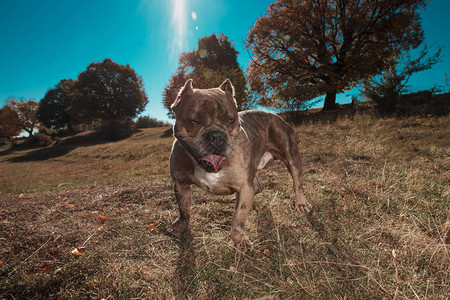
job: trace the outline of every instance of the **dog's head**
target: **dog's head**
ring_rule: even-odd
[[[239,134],[240,128],[236,102],[234,98],[234,88],[229,79],[225,80],[218,88],[206,89],[194,89],[192,85],[192,79],[189,79],[179,93],[176,100],[171,107],[175,115],[176,121],[174,127],[174,136],[186,150],[198,163],[202,167],[209,172],[218,172],[222,167],[223,163],[232,151]]]

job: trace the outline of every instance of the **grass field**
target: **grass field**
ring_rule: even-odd
[[[168,159],[173,137],[161,137],[167,128],[147,129],[128,133],[119,141],[109,142],[93,131],[62,139],[58,144],[46,148],[10,149],[6,144],[0,148],[0,298],[9,299],[218,299],[448,299],[450,292],[450,188],[450,117],[377,118],[358,114],[351,118],[342,118],[333,123],[302,124],[297,129],[301,138],[305,193],[315,209],[309,216],[293,210],[293,193],[288,172],[278,160],[260,174],[265,190],[256,197],[253,209],[247,221],[247,230],[255,248],[242,254],[228,245],[233,209],[232,197],[214,197],[194,188],[191,230],[180,241],[166,236],[163,229],[178,217],[168,171]]]

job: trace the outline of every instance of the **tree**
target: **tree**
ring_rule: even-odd
[[[382,113],[390,113],[395,111],[400,95],[404,90],[411,76],[415,73],[431,69],[432,66],[440,61],[441,57],[442,49],[438,49],[436,53],[429,55],[429,49],[425,45],[416,59],[411,59],[410,53],[403,53],[398,61],[387,69],[381,76],[376,76],[370,79],[364,81],[364,85],[361,93],[370,101],[375,104],[376,109]]]
[[[39,105],[39,103],[33,100],[26,100],[22,99],[21,101],[17,101],[16,98],[12,98],[7,101],[7,106],[10,106],[17,114],[19,118],[21,129],[29,133],[29,137],[33,135],[33,131],[39,122],[37,116],[37,112]]]
[[[340,0],[278,0],[269,7],[266,15],[258,19],[248,35],[246,47],[251,50],[253,56],[249,68],[249,82],[254,90],[263,97],[260,104],[285,108],[288,102],[300,103],[325,94],[324,110],[335,108],[336,94],[355,86],[365,78],[374,76],[393,64],[402,50],[407,51],[420,45],[423,40],[423,33],[418,10],[424,8],[426,0],[362,0],[358,1]]]
[[[1,109],[0,110],[0,137],[2,138],[6,138],[11,141],[11,138],[15,136],[19,135],[22,130],[21,122],[17,113],[13,108],[7,105],[6,105]]]
[[[37,113],[38,119],[45,127],[56,129],[63,128],[67,126],[70,133],[72,130],[72,123],[70,115],[68,112],[72,99],[70,92],[74,85],[75,81],[71,79],[63,79],[57,84],[55,88],[48,90],[44,97],[40,102],[39,107]]]
[[[224,35],[220,33],[218,37],[214,34],[213,35],[201,38],[198,42],[198,46],[194,51],[181,54],[179,58],[179,66],[177,71],[171,78],[163,93],[163,104],[169,111],[168,116],[173,117],[170,111],[170,107],[175,100],[178,92],[188,79],[193,79],[197,88],[209,88],[219,86],[227,77],[231,80],[235,88],[235,96],[239,109],[247,109],[250,104],[247,92],[245,75],[237,61],[237,55],[240,53],[234,49],[233,43]]]
[[[143,111],[148,101],[144,88],[142,78],[136,74],[134,70],[128,65],[125,66],[115,63],[110,59],[106,59],[102,62],[95,62],[90,64],[87,69],[79,74],[77,80],[73,85],[70,95],[72,99],[69,112],[73,120],[79,123],[95,121],[100,121],[104,123],[129,120],[134,118]]]
[[[188,79],[189,78],[186,70],[180,66],[178,69],[177,73],[173,74],[169,81],[168,85],[164,88],[163,97],[163,104],[165,108],[169,111],[167,115],[171,118],[175,118],[171,110],[171,106],[172,104],[175,100],[180,89]],[[181,57],[180,60],[181,62]]]

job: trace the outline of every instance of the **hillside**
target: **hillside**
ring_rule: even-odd
[[[10,149],[5,144],[0,150],[0,298],[11,299],[61,298],[160,299],[260,298],[271,299],[446,299],[450,291],[450,212],[449,171],[450,121],[449,116],[376,119],[372,116],[357,114],[351,118],[343,117],[336,121],[301,125],[297,129],[301,138],[305,193],[314,207],[312,214],[306,216],[293,210],[293,195],[289,173],[278,160],[260,174],[265,190],[256,197],[253,209],[247,221],[247,230],[255,248],[244,253],[237,252],[228,245],[234,203],[231,197],[214,197],[194,188],[191,231],[179,241],[164,235],[164,228],[176,219],[178,212],[168,171],[168,159],[173,138],[162,136],[167,128],[147,129],[126,133],[117,142],[109,142],[93,131],[64,138],[57,144],[46,148]]]

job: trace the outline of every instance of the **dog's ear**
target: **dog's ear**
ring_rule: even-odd
[[[180,90],[178,95],[181,96],[181,95],[185,95],[189,94],[193,92],[193,79],[190,79],[186,81],[184,85]]]
[[[223,91],[224,91],[226,95],[231,96],[234,101],[234,105],[235,104],[237,108],[238,106],[235,98],[235,92],[234,87],[229,79],[227,78],[220,86],[219,88]]]
[[[220,89],[224,91],[225,93],[231,95],[234,99],[235,93],[234,88],[230,80],[228,78],[220,85]]]
[[[174,102],[171,106],[171,110],[173,111],[174,109],[180,101],[181,97],[181,96],[191,94],[193,91],[193,87],[192,82],[193,84],[193,79],[190,79],[186,81],[184,85],[180,90]]]

